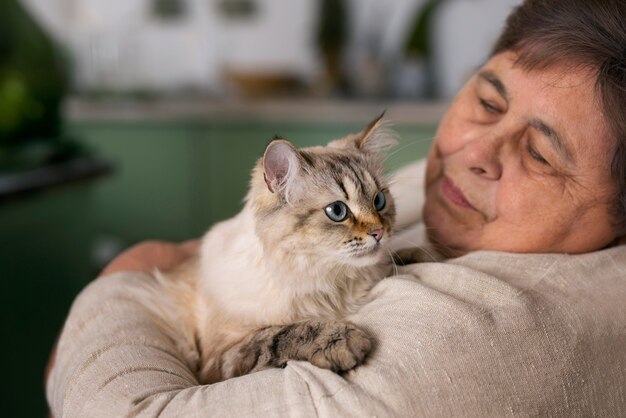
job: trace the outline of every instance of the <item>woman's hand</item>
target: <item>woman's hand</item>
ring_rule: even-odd
[[[155,268],[164,271],[170,270],[179,265],[197,253],[199,242],[198,240],[191,240],[180,244],[161,241],[147,241],[139,243],[123,252],[110,262],[100,274],[102,276],[122,271],[138,271],[152,274]]]

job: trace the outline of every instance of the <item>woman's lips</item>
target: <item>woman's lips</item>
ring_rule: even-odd
[[[461,191],[461,190],[456,187],[448,177],[444,177],[442,185],[442,192],[445,197],[453,203],[461,207],[473,210],[476,210],[467,200]]]

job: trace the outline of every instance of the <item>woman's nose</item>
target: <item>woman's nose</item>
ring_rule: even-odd
[[[500,155],[501,149],[501,141],[493,138],[478,138],[470,141],[466,143],[463,149],[463,155],[464,161],[468,168],[475,174],[493,180],[498,180],[502,173],[502,168]]]

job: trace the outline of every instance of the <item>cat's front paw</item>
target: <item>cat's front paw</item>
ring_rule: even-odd
[[[220,362],[221,378],[225,379],[265,369],[269,367],[284,367],[289,360],[297,360],[308,361],[321,368],[329,369],[335,372],[341,372],[349,370],[363,363],[372,348],[373,340],[368,334],[351,323],[346,321],[320,320],[308,320],[287,325],[271,326],[255,330],[242,340],[226,351],[221,357]]]
[[[322,368],[329,369],[335,372],[341,372],[349,370],[363,363],[366,357],[371,351],[373,344],[372,338],[365,332],[349,322],[324,322],[319,325],[319,333],[309,346],[310,352],[307,360],[316,366]]]

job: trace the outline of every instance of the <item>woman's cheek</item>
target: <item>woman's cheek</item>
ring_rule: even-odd
[[[464,145],[468,142],[467,138],[470,134],[472,127],[463,122],[462,118],[457,117],[448,120],[444,120],[440,126],[440,128],[437,132],[435,143],[439,156],[444,157],[455,153],[463,149]]]
[[[510,222],[516,225],[525,225],[531,227],[530,223],[536,222],[532,218],[538,208],[542,208],[544,199],[546,198],[545,191],[540,188],[540,193],[537,193],[537,188],[532,185],[527,179],[519,178],[515,178],[500,182],[498,186],[498,192],[495,197],[496,212],[500,218],[506,219]],[[542,211],[542,217],[548,214]]]
[[[439,154],[436,144],[433,144],[428,155],[427,160],[427,167],[425,180],[426,186],[430,185],[438,176],[441,171],[441,157],[437,154]]]

